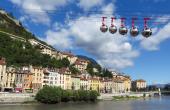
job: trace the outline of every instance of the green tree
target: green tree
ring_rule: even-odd
[[[112,78],[113,76],[111,72],[107,69],[103,69],[101,77],[102,76],[103,77],[107,77]]]
[[[63,58],[62,61],[62,66],[65,67],[69,67],[70,65],[70,63],[68,59],[67,58]]]
[[[72,93],[73,94],[71,90],[63,90],[61,100],[62,102],[66,102],[71,101],[72,97]]]
[[[74,91],[73,92],[72,100],[74,101],[78,101],[80,98],[79,92],[76,90]]]
[[[62,89],[59,87],[54,87],[47,86],[43,87],[41,90],[40,89],[36,95],[35,99],[40,102],[42,103],[51,104],[59,103],[61,101],[62,93]]]
[[[71,64],[69,68],[72,74],[79,74],[81,72],[79,70],[72,65]]]
[[[96,75],[95,74],[93,70],[93,66],[92,63],[88,63],[87,68],[88,69],[86,69],[88,73],[92,76]]]
[[[89,92],[90,101],[96,102],[94,101],[96,101],[98,96],[99,96],[99,93],[96,91],[93,90]]]

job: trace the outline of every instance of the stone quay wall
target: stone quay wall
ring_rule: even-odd
[[[28,93],[30,94],[26,93],[28,94],[24,93],[0,93],[0,104],[8,104],[12,103],[10,104],[15,103],[22,103],[31,102],[35,101],[35,94],[30,93],[32,94]]]

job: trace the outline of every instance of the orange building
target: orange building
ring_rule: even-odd
[[[23,86],[23,90],[27,92],[28,91],[32,91],[33,87],[33,73],[27,72],[29,73],[25,74]]]

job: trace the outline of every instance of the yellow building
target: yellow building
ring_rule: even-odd
[[[61,77],[63,73],[64,77],[64,88],[62,89],[69,90],[67,89],[72,89],[71,86],[72,86],[71,75],[71,70],[70,72],[69,68],[64,68],[64,67],[60,69],[59,70],[59,74],[62,74],[60,75]]]
[[[25,74],[23,86],[23,91],[25,92],[29,91],[33,89],[33,74],[29,72]]]
[[[5,58],[0,58],[0,91],[2,91],[2,89],[6,86],[5,82],[6,84],[6,77],[7,79],[6,72],[6,63]]]
[[[44,76],[43,69],[42,67],[36,67],[30,66],[30,71],[33,75],[33,78],[32,87],[34,90],[36,92],[43,87],[43,80]]]
[[[113,78],[115,81],[115,85],[119,86],[115,88],[120,88],[115,91],[118,92],[118,91],[125,92],[130,92],[131,88],[131,80],[130,76],[129,76],[115,72],[112,72],[113,76]],[[123,85],[122,83],[123,81]]]
[[[131,90],[131,81],[130,77],[125,77],[124,80],[125,92],[130,92]]]
[[[99,92],[100,92],[100,81],[98,77],[92,77],[92,79],[91,77],[89,81],[90,85],[90,90],[95,90]]]
[[[100,79],[100,93],[105,93],[105,86],[104,79]]]

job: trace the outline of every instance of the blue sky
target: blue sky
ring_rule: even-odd
[[[133,79],[142,78],[147,80],[149,84],[156,83],[166,83],[170,82],[170,71],[169,67],[170,63],[169,57],[170,58],[170,15],[169,17],[170,10],[169,6],[170,2],[169,0],[0,0],[0,7],[4,9],[8,12],[12,12],[15,17],[22,22],[25,27],[41,39],[54,46],[56,49],[66,51],[70,50],[74,53],[88,56],[94,58],[101,64],[106,67],[110,69],[116,69],[124,72],[132,76]],[[122,36],[118,34],[112,35],[108,32],[104,34],[99,31],[99,28],[101,24],[101,17],[104,16],[108,17],[106,22],[109,27],[110,23],[110,17],[115,16],[118,18],[123,17],[126,17],[126,25],[131,28],[131,18],[136,16],[139,20],[135,23],[141,31],[143,27],[143,17],[152,17],[148,24],[153,30],[153,35],[149,39],[144,38],[140,35],[136,38],[131,38],[129,34],[126,36]],[[120,20],[118,19],[115,22],[116,26],[120,26]]]

